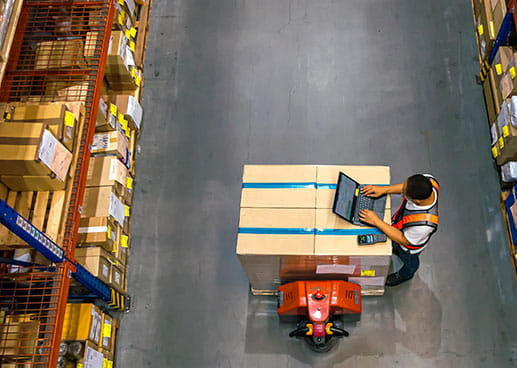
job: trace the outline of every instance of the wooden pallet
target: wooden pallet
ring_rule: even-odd
[[[59,246],[63,245],[66,217],[68,212],[73,181],[78,158],[78,149],[75,149],[70,167],[67,190],[54,191],[20,192],[7,190],[3,183],[0,187],[0,198],[4,199],[7,203],[28,220],[37,228],[43,232]],[[28,248],[28,245],[4,226],[0,226],[0,250],[11,250],[23,248]],[[75,140],[78,146],[84,128],[85,112],[84,104],[80,102],[67,102],[66,105],[76,116],[78,123],[78,127]]]
[[[23,0],[16,0],[13,6],[12,12],[10,18],[6,36],[2,45],[0,49],[0,84],[2,82],[9,56],[14,37],[16,30],[23,3]]]
[[[145,60],[145,56],[147,48],[147,42],[151,9],[152,7],[152,0],[147,0],[143,5],[137,5],[137,18],[135,27],[137,30],[137,37],[136,41],[134,57],[136,64],[139,68],[143,68]]]

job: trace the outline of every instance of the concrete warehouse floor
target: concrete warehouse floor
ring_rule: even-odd
[[[133,236],[129,277],[129,293],[134,297],[131,311],[123,317],[119,343],[119,368],[165,367],[515,367],[517,363],[517,293],[500,208],[498,175],[490,155],[490,140],[481,87],[474,82],[478,67],[470,1],[357,0],[353,1],[323,0],[154,0],[145,73],[145,124],[142,136],[132,227]],[[440,229],[421,258],[422,267],[411,282],[388,290],[384,296],[364,298],[362,320],[349,326],[351,335],[329,354],[318,355],[287,335],[294,325],[278,323],[274,299],[249,296],[247,279],[235,254],[242,167],[246,163],[390,165],[394,184],[415,172],[434,173],[442,184]]]

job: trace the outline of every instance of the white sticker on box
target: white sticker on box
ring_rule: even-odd
[[[115,283],[118,285],[122,284],[121,283],[121,274],[119,272],[115,271],[114,278]]]
[[[95,226],[91,227],[81,227],[78,229],[78,233],[103,233],[108,231],[108,227],[106,226]]]
[[[84,368],[103,368],[104,361],[104,357],[102,353],[95,350],[89,347],[87,347],[86,355],[85,357]]]
[[[132,119],[137,129],[140,129],[141,121],[142,120],[143,110],[141,106],[136,98],[132,96],[129,96],[128,101],[128,109],[127,113]]]
[[[511,96],[511,97],[507,105],[508,105],[508,110],[510,121],[510,122],[513,126],[517,126],[517,96]]]
[[[130,14],[134,14],[135,12],[136,5],[134,0],[125,0],[125,2],[130,13]]]
[[[38,159],[43,163],[50,169],[51,165],[55,150],[58,141],[48,130],[44,130],[39,148],[38,149]]]
[[[119,200],[115,194],[111,193],[110,198],[109,214],[114,217],[117,222],[122,226],[124,225],[125,215],[125,207],[123,203]]]
[[[129,46],[126,46],[126,50],[125,61],[126,66],[135,66],[136,64],[133,56],[133,52],[131,50]]]
[[[66,149],[66,147],[62,143],[58,142],[55,146],[54,153],[51,163],[50,168],[55,174],[58,179],[65,182],[68,172],[72,159],[72,153]]]
[[[491,134],[492,140],[491,144],[492,146],[496,143],[498,138],[497,133],[497,124],[493,124],[491,127]]]
[[[358,284],[362,286],[384,286],[385,282],[385,277],[349,277],[347,281]]]
[[[109,267],[107,265],[103,264],[102,267],[102,272],[103,276],[107,278],[108,276],[109,278]]]
[[[114,180],[123,185],[125,185],[127,170],[123,163],[117,159],[115,158],[111,159],[109,175],[109,180]]]
[[[317,265],[316,272],[316,274],[353,274],[355,270],[356,266],[354,265],[329,264],[325,265]]]
[[[98,341],[100,337],[101,316],[97,311],[94,305],[92,305],[92,309],[91,313],[92,317],[92,323],[90,331],[89,338],[93,340],[94,341]]]
[[[108,48],[108,54],[111,54],[112,52],[113,36],[112,34],[110,37]]]
[[[94,137],[92,145],[92,151],[94,151],[105,150],[109,148],[110,140],[109,134],[103,133],[105,134],[95,134]]]

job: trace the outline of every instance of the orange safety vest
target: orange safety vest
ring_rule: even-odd
[[[433,177],[429,175],[425,175],[430,181],[437,194],[435,205],[426,210],[410,210],[406,209],[407,199],[404,198],[401,205],[392,218],[392,226],[400,230],[413,226],[419,226],[426,225],[432,227],[433,230],[426,242],[420,245],[404,245],[405,248],[412,250],[417,250],[422,248],[426,245],[433,234],[437,231],[439,219],[438,214],[438,201],[440,193],[440,187],[438,181]]]

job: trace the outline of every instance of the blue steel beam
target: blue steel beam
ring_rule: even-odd
[[[511,12],[507,11],[500,28],[494,44],[487,60],[490,67],[497,53],[499,47],[506,43],[511,32],[513,28],[513,16]]]
[[[106,301],[111,301],[111,289],[98,279],[81,265],[76,264],[65,256],[65,251],[43,233],[32,225],[29,221],[19,214],[4,201],[0,199],[0,223],[7,227],[11,231],[23,240],[30,246],[39,252],[52,262],[57,263],[63,263],[65,260],[72,264],[76,267],[76,272],[72,274],[76,280],[100,298]]]

